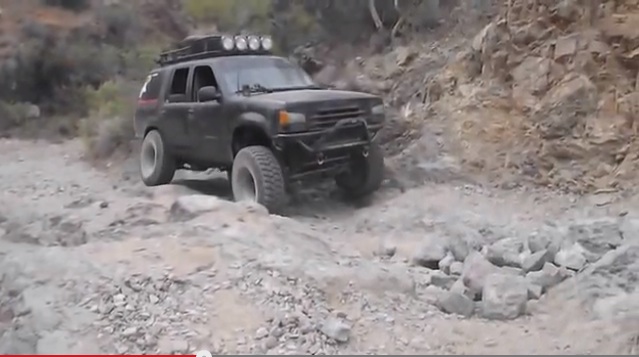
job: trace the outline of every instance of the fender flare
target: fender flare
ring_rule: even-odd
[[[232,129],[233,134],[238,128],[245,127],[256,127],[262,130],[267,135],[271,132],[271,128],[269,128],[269,124],[265,116],[261,114],[254,112],[250,112],[241,114],[235,122],[235,124]]]

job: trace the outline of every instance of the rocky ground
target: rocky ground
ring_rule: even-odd
[[[269,216],[262,208],[227,202],[228,186],[224,179],[214,175],[207,180],[176,180],[176,185],[152,189],[140,185],[133,164],[96,169],[82,161],[78,142],[51,144],[7,140],[0,142],[2,194],[0,256],[0,353],[179,353],[206,348],[221,354],[255,353],[280,354],[480,354],[577,354],[634,352],[637,330],[633,325],[639,250],[636,201],[609,193],[580,197],[528,189],[506,190],[487,187],[470,180],[452,179],[457,169],[442,158],[424,164],[424,175],[403,192],[389,183],[371,202],[354,207],[333,194],[320,194],[313,190],[300,191],[286,217]]]
[[[631,185],[635,158],[631,103],[636,91],[629,82],[618,86],[610,78],[631,78],[619,62],[636,42],[635,31],[615,33],[621,24],[632,23],[634,7],[602,6],[601,26],[590,32],[576,21],[576,1],[519,1],[481,31],[450,38],[438,33],[379,54],[324,65],[317,80],[384,95],[391,109],[389,127],[382,139],[388,155],[388,181],[370,202],[346,202],[327,184],[298,190],[284,216],[270,216],[260,207],[229,202],[230,191],[224,175],[181,175],[170,187],[146,188],[139,181],[135,160],[117,160],[98,168],[84,160],[82,142],[51,143],[2,139],[0,149],[0,353],[184,353],[205,348],[219,354],[636,354],[639,338],[638,294],[639,268],[639,198]],[[592,71],[599,62],[606,53],[605,72]],[[607,105],[611,86],[616,88],[614,105]],[[623,116],[624,125],[609,121]],[[337,68],[354,75],[342,77]]]

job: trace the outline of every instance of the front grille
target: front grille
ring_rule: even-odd
[[[320,130],[327,129],[332,127],[339,121],[343,119],[355,118],[364,116],[366,113],[357,106],[349,106],[347,107],[336,108],[328,109],[321,109],[316,111],[314,115],[311,116],[311,123],[312,129],[316,130]]]

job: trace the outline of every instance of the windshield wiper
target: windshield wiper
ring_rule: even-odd
[[[316,90],[328,89],[324,87],[317,85],[309,85],[305,86],[297,86],[285,87],[273,88],[272,91],[275,92],[289,91],[302,90],[307,90],[311,89]]]
[[[255,83],[250,85],[246,84],[242,86],[242,88],[236,91],[236,94],[241,94],[239,93],[246,95],[257,93],[271,93],[275,90],[268,88],[258,83]]]

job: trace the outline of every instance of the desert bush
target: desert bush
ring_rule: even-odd
[[[123,61],[123,76],[129,79],[141,81],[147,76],[149,72],[156,64],[155,60],[157,59],[159,53],[163,50],[164,45],[151,43],[146,45],[140,46],[134,49],[126,50],[121,53]]]
[[[24,125],[27,120],[39,117],[39,112],[37,107],[28,103],[12,103],[0,101],[0,132],[4,132],[11,129]]]
[[[123,48],[127,48],[135,45],[139,43],[141,39],[141,27],[137,18],[139,15],[134,8],[127,3],[115,4],[101,7],[97,12],[97,21],[103,27],[102,31],[104,32],[102,38],[103,42]]]
[[[245,0],[241,1],[229,0],[186,0],[184,7],[187,14],[200,23],[214,23],[222,31],[236,31],[241,30],[264,31],[268,31],[270,27],[269,15],[271,10],[271,0]]]
[[[133,137],[132,119],[135,111],[135,101],[138,83],[122,80],[106,81],[99,89],[87,88],[85,95],[88,104],[91,109],[87,117],[81,120],[78,127],[78,133],[83,141],[89,157],[93,159],[100,159],[108,157],[118,150],[129,150],[128,145]]]
[[[64,37],[56,37],[52,30],[41,24],[30,22],[23,25],[24,42],[11,56],[0,64],[0,83],[7,84],[0,87],[0,100],[11,102],[29,102],[38,104],[46,114],[68,114],[82,116],[87,114],[89,106],[84,100],[83,92],[86,86],[98,88],[106,81],[117,75],[130,75],[135,78],[141,78],[152,65],[153,56],[158,49],[147,46],[133,46],[137,41],[131,34],[135,32],[134,22],[135,18],[129,18],[118,10],[116,17],[106,14],[102,14],[107,31],[104,36],[81,29]],[[119,27],[118,34],[107,29]],[[104,37],[105,41],[96,41],[96,37]],[[128,26],[129,30],[123,30]]]
[[[91,4],[91,0],[42,0],[43,4],[50,6],[55,6],[64,8],[70,10],[76,11],[80,11],[88,8]]]

